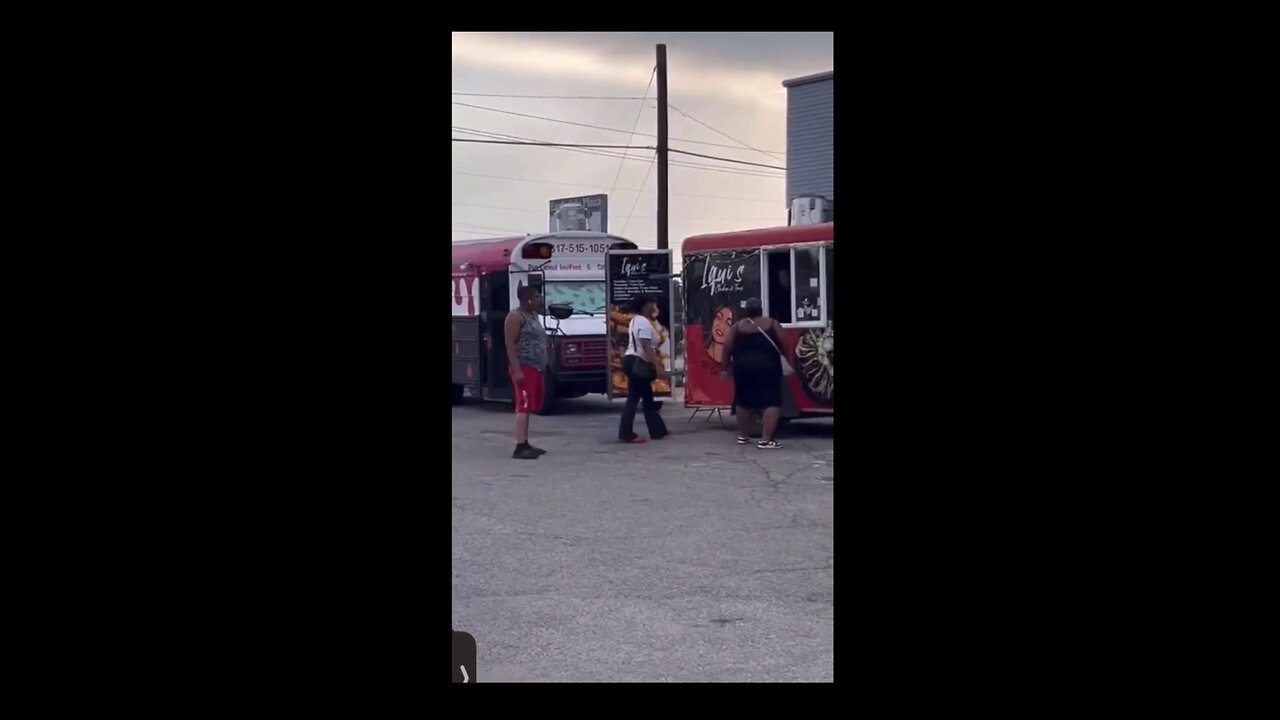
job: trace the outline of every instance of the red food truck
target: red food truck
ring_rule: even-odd
[[[784,380],[782,418],[833,417],[834,403],[834,340],[833,331],[834,255],[834,222],[692,236],[682,242],[685,342],[685,408],[726,409],[733,405],[733,382],[722,382],[723,343],[731,326],[742,317],[747,298],[760,298],[765,314],[777,320],[782,326],[782,349],[796,373]]]
[[[557,400],[606,392],[608,350],[606,341],[605,252],[610,249],[637,249],[635,244],[621,237],[602,233],[576,231],[453,242],[452,254],[452,390],[454,403],[470,398],[511,402],[514,396],[507,370],[507,357],[503,327],[508,312],[518,305],[517,290],[524,285],[539,286],[543,293],[542,322],[548,328],[549,349],[543,414],[554,412]]]

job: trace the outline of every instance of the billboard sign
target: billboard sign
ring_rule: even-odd
[[[607,214],[608,206],[606,193],[593,195],[554,199],[550,201],[549,232],[576,231],[607,232]]]

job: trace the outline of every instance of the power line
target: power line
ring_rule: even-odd
[[[522,208],[457,202],[451,203],[451,207],[462,207],[527,213],[543,215],[548,214],[548,207],[532,208],[526,207]],[[681,215],[684,220],[711,221],[753,221],[757,220],[768,221],[778,220],[779,216],[757,216],[753,217],[733,216],[722,216],[714,217],[702,216],[688,217]],[[631,217],[629,216],[618,216],[610,214],[610,218]],[[458,223],[462,225],[471,223]]]
[[[745,148],[778,159],[778,153],[773,153],[753,147],[721,131],[698,119],[669,103],[668,107],[685,117],[731,140]]]
[[[471,139],[451,138],[452,142],[510,145],[557,147],[592,148],[639,149],[656,149],[651,146],[637,146],[610,144],[555,143],[551,142],[480,139]]]
[[[522,146],[547,147],[554,149],[577,148],[623,148],[647,150],[655,150],[652,146],[597,145],[569,143],[557,143],[528,141],[464,139],[452,138],[452,141],[457,142]],[[680,167],[756,177],[778,179],[785,179],[784,175],[746,171],[738,169],[721,168],[693,163],[675,161],[668,164],[674,167]],[[598,153],[602,157],[642,160],[642,158],[635,158],[614,154]],[[712,159],[721,159],[714,156],[700,155]],[[676,149],[671,152],[681,152]],[[755,163],[745,163],[751,165]]]
[[[624,225],[621,234],[625,237],[627,226],[628,228],[630,220],[634,215],[634,211],[636,206],[645,186],[657,159],[657,153],[655,152],[646,172],[644,179],[641,184],[641,190],[637,192],[635,199],[627,217],[627,221]]]
[[[768,171],[760,171],[749,169],[715,167],[717,166],[681,161],[672,161],[668,160],[669,167],[693,169],[751,177],[767,179],[786,179],[786,175]]]
[[[546,144],[559,149],[614,158],[624,158],[628,160],[645,161],[640,157],[632,157],[610,152],[587,150],[579,150],[572,147],[561,147],[568,144],[558,144],[522,136],[486,131],[458,126],[451,126],[453,130],[459,132],[506,140],[518,140],[527,141],[532,145]],[[712,166],[684,161],[669,161],[671,165],[679,167],[699,168],[762,177],[784,177],[771,173],[765,173],[747,170],[737,169],[716,168]],[[655,149],[650,146],[632,146],[641,149]],[[721,159],[716,156],[702,156],[714,159]]]
[[[467,203],[451,203],[451,207],[461,207],[497,210],[526,213],[534,213],[542,215],[547,215],[549,211],[549,207],[536,208],[517,208],[511,207],[486,205]],[[610,217],[617,218],[626,216],[621,216],[610,215]],[[470,223],[458,223],[461,224],[472,224]]]
[[[499,176],[461,171],[451,171],[451,174],[457,175],[531,183],[592,188],[598,191],[602,187],[597,184],[590,184],[504,176]],[[673,193],[672,196],[696,198],[702,198],[776,204],[780,204],[778,199],[764,199],[698,194],[683,194]],[[654,191],[648,191],[641,189],[617,188],[617,190],[653,194]]]
[[[468,224],[466,227],[451,227],[451,232],[456,233],[483,234],[492,234],[497,233],[503,235],[523,235],[528,233],[528,230],[514,230],[507,228],[495,228]]]
[[[581,123],[549,117],[518,112],[454,101],[451,104],[492,112],[587,128],[626,134],[638,134],[648,137],[656,137],[656,135],[647,133],[634,133],[630,131],[585,123]],[[677,138],[669,138],[669,140],[694,144],[735,149],[741,149],[739,146]]]
[[[697,153],[675,149],[669,149],[669,151],[682,154],[705,158],[713,159],[726,162],[761,167],[785,171],[786,167],[782,167],[725,158]]]
[[[546,180],[493,175],[473,173],[462,171],[451,171],[451,174],[475,177],[504,180],[557,185],[587,187],[599,189],[601,187],[596,184],[589,184]],[[622,188],[618,190],[629,190],[634,191],[634,189]]]
[[[515,145],[546,146],[555,149],[634,161],[644,161],[642,157],[636,157],[610,152],[576,149],[580,147],[615,147],[606,145],[586,145],[553,143],[520,136],[478,130],[456,126],[451,126],[454,131],[466,134],[472,134],[505,140],[522,140],[526,143],[497,143]],[[679,160],[669,162],[670,166],[704,170],[755,177],[785,179],[784,175],[741,169],[722,168]],[[636,149],[655,149],[651,146],[630,146]],[[706,156],[716,160],[714,156]]]
[[[560,95],[533,95],[511,94],[475,93],[455,92],[450,92],[455,96],[509,98],[532,99],[561,99],[584,100],[626,100],[630,101],[647,99],[647,91],[645,97],[629,96],[582,96]]]
[[[657,65],[653,69],[638,111],[633,126],[631,135],[628,138],[628,143],[634,135],[641,116],[645,108],[645,100],[656,76]],[[610,196],[617,183],[625,163],[628,158],[629,150],[624,150],[623,156],[620,162],[609,192]]]
[[[472,223],[459,220],[451,220],[451,225],[462,226],[488,231],[507,232],[514,232],[518,233],[524,231],[514,230],[512,228],[491,226],[483,224]]]
[[[492,237],[496,233],[501,236],[520,235],[527,234],[523,232],[513,233],[506,231],[497,231],[475,230],[451,228],[451,234],[462,234]]]
[[[487,230],[470,228],[457,228],[451,227],[451,233],[481,234],[487,234],[493,232],[508,232],[506,231]]]
[[[539,209],[525,208],[519,208],[500,206],[483,205],[467,203],[452,203],[450,207],[467,207],[518,212],[541,213],[546,211],[546,208]]]
[[[452,130],[456,132],[500,139],[515,140],[523,140],[537,142],[536,138],[493,132],[457,126],[452,126]],[[556,147],[557,150],[612,158],[623,157],[614,152],[566,147]],[[632,158],[627,159],[642,160],[642,158]]]

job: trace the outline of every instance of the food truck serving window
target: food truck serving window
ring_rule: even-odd
[[[833,265],[833,247],[814,245],[788,248],[769,249],[764,255],[763,299],[769,316],[788,326],[825,326],[830,319],[830,272],[829,265]]]

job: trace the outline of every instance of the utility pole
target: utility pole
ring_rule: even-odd
[[[668,114],[667,91],[667,61],[665,44],[657,44],[656,50],[657,102],[657,155],[658,173],[657,182],[658,186],[657,213],[657,249],[668,249]]]

